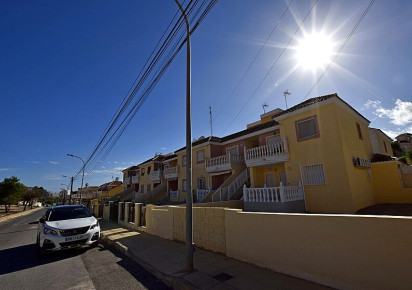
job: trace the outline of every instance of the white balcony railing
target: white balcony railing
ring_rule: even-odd
[[[297,186],[283,186],[281,182],[279,187],[257,188],[247,188],[244,185],[243,192],[243,200],[246,202],[266,202],[270,203],[279,202],[286,202],[300,200],[304,200],[303,188],[300,182]]]
[[[205,160],[206,171],[209,172],[217,171],[226,170],[232,169],[232,164],[235,163],[244,163],[244,157],[240,155],[226,154],[227,155],[216,156],[218,157],[210,158]]]
[[[179,197],[179,192],[177,189],[176,191],[170,190],[170,198],[178,199]]]
[[[211,190],[210,191],[210,187],[209,189],[198,189],[196,190],[197,196],[197,200],[198,202],[205,198],[205,196],[209,194]]]
[[[173,167],[172,167],[165,169],[164,170],[164,177],[167,179],[178,178],[179,176],[179,167],[177,166]]]
[[[276,162],[283,162],[289,160],[289,154],[286,137],[284,137],[281,142],[276,143],[248,149],[247,150],[245,146],[245,160],[248,167],[252,166],[256,166],[268,164]]]
[[[149,177],[150,175],[150,179],[154,182],[156,182],[160,181],[160,177],[162,176],[162,171],[158,170],[159,171],[154,171],[150,172]]]

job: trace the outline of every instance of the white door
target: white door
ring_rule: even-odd
[[[271,172],[267,173],[265,173],[265,183],[266,187],[275,187],[275,183],[274,174]]]

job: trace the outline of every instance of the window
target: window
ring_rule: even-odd
[[[151,170],[151,166],[148,166],[148,168],[147,173],[150,174]]]
[[[323,164],[317,164],[313,165],[303,166],[303,170],[304,180],[305,185],[322,185],[326,184],[324,172]]]
[[[141,175],[144,176],[145,174],[145,168],[142,168],[141,171]]]
[[[151,190],[151,185],[149,184],[147,184],[147,192],[148,194]]]
[[[297,121],[295,123],[296,128],[297,138],[298,141],[302,141],[320,137],[319,132],[319,130],[316,116],[311,116],[311,117]]]
[[[362,140],[363,140],[363,138],[361,128],[359,123],[356,123],[357,130],[359,139]]]
[[[234,146],[231,147],[227,148],[226,149],[226,154],[237,155],[239,155],[239,152],[238,145]]]
[[[186,155],[183,155],[182,158],[182,166],[186,166],[187,161],[186,160]]]
[[[140,187],[140,191],[143,195],[144,191],[144,185],[141,185]]]
[[[185,179],[183,180],[182,181],[182,191],[185,192],[187,191],[187,184]]]
[[[197,163],[200,163],[204,161],[204,149],[197,151],[196,154],[197,159]]]
[[[197,189],[206,189],[205,183],[205,179],[202,175],[202,177],[197,178]]]

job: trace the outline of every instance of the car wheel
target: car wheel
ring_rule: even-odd
[[[45,256],[46,252],[42,248],[40,245],[40,238],[38,234],[37,237],[36,243],[37,253],[38,257],[42,257]]]
[[[98,247],[98,241],[94,242],[91,246],[91,248],[95,248]]]

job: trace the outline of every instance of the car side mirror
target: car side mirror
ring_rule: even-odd
[[[44,223],[45,222],[45,218],[43,217],[39,219],[40,224],[41,223]]]

